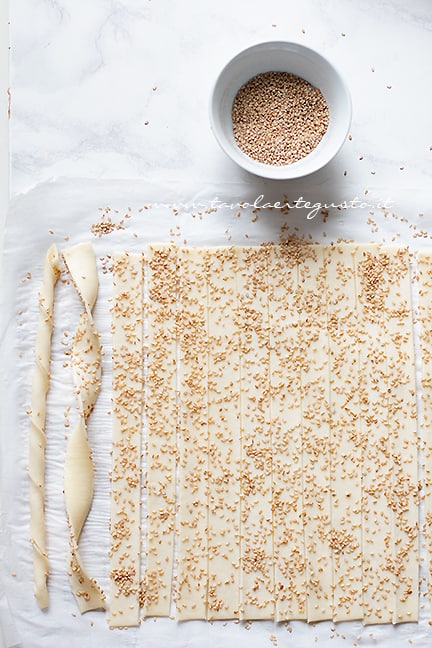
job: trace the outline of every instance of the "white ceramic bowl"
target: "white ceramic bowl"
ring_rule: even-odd
[[[321,55],[308,47],[293,42],[275,41],[255,45],[241,52],[226,65],[219,75],[214,86],[210,103],[210,124],[219,145],[231,159],[247,171],[262,177],[274,179],[294,179],[313,173],[329,162],[337,153],[346,139],[351,124],[351,101],[349,92],[345,83],[333,65]],[[326,133],[316,148],[309,154],[297,162],[281,166],[265,164],[254,160],[244,153],[236,144],[233,133],[231,112],[234,99],[240,87],[256,75],[267,71],[279,71],[292,73],[305,79],[320,90],[326,99],[329,109],[329,125]]]

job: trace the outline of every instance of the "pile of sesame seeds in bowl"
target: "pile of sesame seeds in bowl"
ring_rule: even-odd
[[[327,103],[320,90],[301,77],[287,72],[270,71],[256,75],[241,87],[235,97],[232,109],[233,134],[238,147],[251,158],[263,163],[273,165],[287,165],[298,161],[313,151],[322,139],[328,128],[329,120],[329,111]]]

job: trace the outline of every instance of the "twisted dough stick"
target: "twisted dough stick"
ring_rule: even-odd
[[[45,492],[45,453],[46,437],[45,432],[46,410],[46,396],[48,391],[50,379],[50,362],[51,338],[53,327],[53,312],[54,288],[60,274],[58,253],[56,246],[52,245],[46,254],[42,286],[39,295],[39,318],[36,338],[35,353],[36,360],[33,377],[30,418],[31,424],[29,443],[30,510],[30,524],[31,542],[33,546],[34,574],[34,594],[41,609],[47,608],[48,604],[47,578],[49,571],[49,565],[46,547],[45,516],[44,512]]]
[[[92,410],[100,390],[101,364],[101,347],[98,334],[95,329],[91,313],[97,297],[98,287],[97,269],[92,245],[84,243],[64,250],[63,259],[84,306],[74,338],[72,349],[72,361],[74,384],[76,389],[80,419],[69,440],[65,462],[65,479],[64,486],[66,510],[70,532],[69,572],[71,588],[74,594],[81,613],[95,609],[104,608],[104,596],[96,582],[87,575],[82,566],[78,548],[81,531],[90,509],[93,495],[93,480],[94,466],[87,437],[86,421]]]

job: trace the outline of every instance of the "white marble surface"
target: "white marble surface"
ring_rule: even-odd
[[[2,246],[3,228],[7,211],[9,191],[9,154],[8,150],[9,122],[8,112],[9,110],[9,53],[8,4],[7,0],[0,0],[0,251]],[[0,259],[0,278],[1,276],[1,257]]]
[[[343,0],[270,0],[252,3],[245,0],[220,0],[216,3],[187,0],[177,3],[158,0],[15,0],[11,5],[12,72],[12,115],[11,126],[12,194],[21,192],[42,181],[59,176],[177,180],[194,179],[198,184],[217,179],[225,182],[253,179],[227,159],[217,146],[210,131],[207,112],[210,89],[220,67],[241,48],[266,39],[295,39],[325,53],[347,78],[353,99],[352,141],[347,141],[337,158],[325,170],[308,179],[309,184],[331,183],[336,195],[349,198],[371,187],[397,198],[398,190],[424,190],[432,185],[432,120],[429,113],[432,100],[432,7],[430,0],[366,0],[360,3]],[[295,193],[296,183],[290,183],[289,190]]]
[[[0,252],[2,248],[4,225],[8,206],[9,186],[9,167],[8,144],[8,106],[9,70],[8,65],[9,61],[8,52],[8,5],[6,0],[0,0]],[[2,614],[3,610],[7,608],[6,595],[3,588],[3,584],[0,580],[0,648],[5,648],[4,636],[7,632],[6,628],[8,621]],[[0,284],[2,275],[2,259],[0,254]]]

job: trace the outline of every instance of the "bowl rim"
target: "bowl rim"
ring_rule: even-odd
[[[241,50],[227,61],[218,74],[212,86],[208,108],[209,114],[210,127],[217,142],[224,153],[236,164],[253,175],[269,179],[280,180],[289,180],[308,176],[322,168],[336,156],[346,141],[352,121],[352,100],[348,85],[336,66],[320,52],[296,40],[269,40],[256,43]],[[316,163],[306,170],[302,169],[303,161],[310,156],[306,156],[291,164],[279,166],[263,163],[249,157],[236,145],[238,151],[234,148],[225,146],[215,119],[216,109],[216,92],[221,84],[224,76],[229,68],[239,59],[246,56],[253,51],[276,49],[289,51],[290,46],[298,50],[308,54],[329,70],[337,81],[344,96],[345,108],[345,126],[338,145],[330,151],[327,156],[317,157]]]

